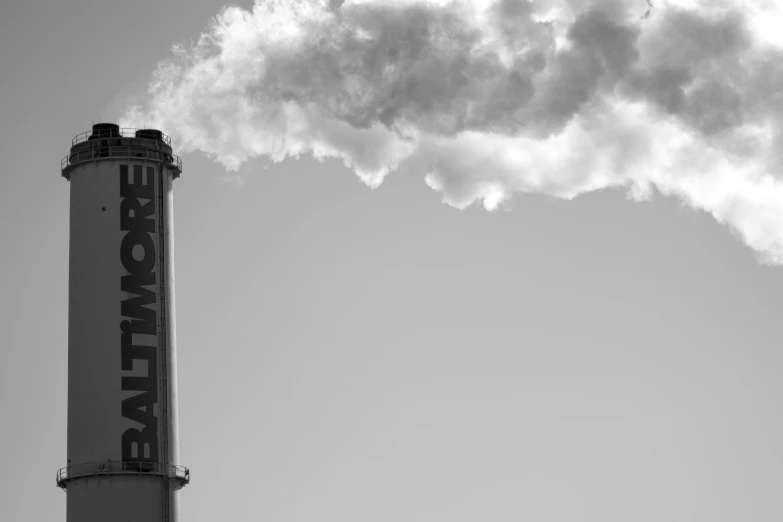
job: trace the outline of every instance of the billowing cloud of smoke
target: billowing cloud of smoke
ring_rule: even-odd
[[[633,199],[644,199],[656,191],[677,197],[731,228],[769,264],[783,264],[783,42],[776,27],[783,27],[783,10],[774,0],[379,0],[257,0],[251,12],[234,6],[223,9],[194,44],[177,46],[172,58],[161,63],[151,80],[147,105],[130,108],[122,123],[155,122],[175,137],[179,151],[200,150],[232,171],[252,157],[265,156],[275,161],[305,153],[318,158],[338,157],[370,186],[378,186],[389,172],[399,169],[419,171],[447,203],[461,209],[479,200],[490,211],[507,202],[515,192],[542,193],[565,198],[608,187],[623,187]]]

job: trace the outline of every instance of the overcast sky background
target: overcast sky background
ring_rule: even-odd
[[[183,522],[223,520],[326,521],[534,521],[539,522],[779,521],[783,426],[779,314],[783,269],[758,265],[754,253],[709,217],[660,196],[647,203],[630,203],[621,192],[601,192],[567,202],[540,196],[515,196],[510,211],[454,210],[418,177],[395,172],[378,190],[370,190],[337,161],[290,160],[267,168],[256,159],[241,166],[244,187],[228,180],[224,169],[199,154],[188,154],[177,186],[175,212],[181,463],[192,470],[192,483],[180,493]],[[58,169],[73,136],[100,120],[117,120],[127,96],[140,90],[172,44],[196,37],[222,1],[44,2],[34,1],[5,3],[0,10],[0,154],[4,166],[0,196],[0,312],[5,341],[0,358],[0,445],[5,450],[0,485],[0,519],[18,521],[64,520],[66,495],[55,487],[55,473],[66,459],[68,228],[69,188]]]

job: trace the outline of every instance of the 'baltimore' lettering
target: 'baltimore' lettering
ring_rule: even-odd
[[[121,337],[121,369],[126,372],[134,370],[134,362],[140,366],[142,362],[146,363],[146,376],[121,376],[121,387],[122,391],[136,391],[141,392],[122,401],[121,409],[123,417],[141,424],[143,429],[129,428],[122,433],[121,449],[123,461],[158,461],[158,419],[155,415],[154,408],[158,400],[157,346],[140,345],[134,344],[134,334],[156,335],[157,329],[157,311],[147,306],[156,304],[155,284],[156,280],[155,266],[156,254],[153,235],[155,231],[155,167],[147,167],[146,179],[142,179],[142,165],[133,165],[132,177],[129,178],[128,165],[120,165],[120,171],[120,222],[121,230],[126,232],[121,243],[120,258],[123,266],[129,274],[121,277],[121,291],[133,294],[121,302],[121,314],[125,319],[120,322]]]

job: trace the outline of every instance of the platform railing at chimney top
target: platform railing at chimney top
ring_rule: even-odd
[[[133,138],[137,137],[137,132],[142,131],[151,132],[147,129],[135,128],[119,128],[110,130],[106,129],[86,131],[76,135],[72,140],[72,146],[83,142],[90,141],[90,138],[97,139],[122,138]],[[170,147],[171,145],[171,138],[167,135],[160,133],[161,141]]]
[[[158,162],[162,162],[174,168],[176,172],[174,177],[178,177],[182,169],[182,162],[179,157],[162,150],[157,150],[141,147],[116,145],[112,146],[90,148],[74,152],[64,157],[61,161],[61,170],[66,178],[70,168],[78,164],[112,158],[124,158],[136,160],[149,160]]]

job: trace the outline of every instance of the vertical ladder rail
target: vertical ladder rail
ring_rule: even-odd
[[[162,366],[162,371],[160,407],[161,444],[162,456],[161,461],[164,467],[164,522],[170,522],[170,481],[168,476],[170,467],[169,450],[169,420],[168,416],[169,384],[167,337],[166,282],[167,275],[166,270],[165,211],[164,176],[168,173],[161,162],[157,164],[158,175],[158,206],[159,212],[158,217],[159,267],[159,291],[160,351]],[[157,154],[162,154],[156,141]]]

